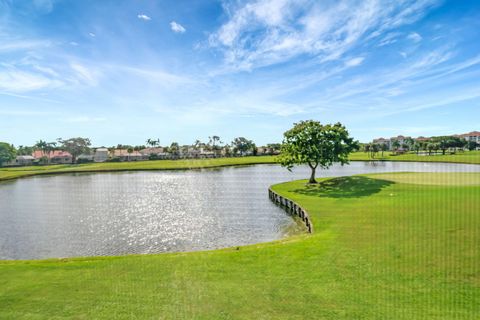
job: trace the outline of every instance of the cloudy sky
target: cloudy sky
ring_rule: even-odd
[[[324,122],[342,122],[358,140],[367,141],[375,137],[401,134],[417,136],[461,133],[480,129],[480,2],[474,1],[400,0],[396,1],[378,0],[339,1],[327,0],[192,1],[48,0],[0,0],[0,141],[29,145],[40,139],[47,140],[77,136],[90,137],[95,145],[142,144],[148,138],[160,138],[162,145],[175,141],[186,144],[215,134],[228,141],[237,136],[245,136],[260,144],[280,141],[283,133],[295,122],[304,119],[315,119]]]

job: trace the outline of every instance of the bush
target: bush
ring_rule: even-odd
[[[76,160],[77,164],[92,163],[93,163],[93,160],[85,159],[86,158],[81,158]]]

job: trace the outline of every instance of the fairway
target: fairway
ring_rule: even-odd
[[[266,164],[278,163],[277,156],[248,156],[246,157],[198,159],[163,160],[149,161],[115,162],[91,163],[86,164],[68,165],[57,165],[14,167],[10,167],[0,168],[0,180],[8,180],[23,177],[46,174],[54,174],[84,172],[134,171],[135,170],[178,170],[210,168],[241,165]],[[392,156],[385,153],[383,157],[379,154],[375,159],[370,158],[365,152],[358,152],[352,153],[349,157],[351,161],[399,161],[461,163],[472,164],[480,164],[480,151],[471,151],[452,155],[419,156],[415,154],[408,154],[396,156]]]
[[[404,161],[427,162],[446,162],[457,163],[476,164],[480,164],[480,151],[460,151],[454,154],[447,154],[418,155],[412,152],[404,154],[397,155],[393,155],[388,151],[383,154],[380,151],[374,158],[370,157],[367,153],[363,152],[357,152],[353,153],[348,157],[352,161],[361,161],[359,160],[368,161],[378,160],[383,161]]]
[[[0,318],[11,319],[109,319],[113,318],[128,319],[352,319],[478,319],[480,315],[480,253],[477,246],[480,242],[480,174],[399,173],[355,176],[322,180],[317,186],[307,186],[304,181],[295,181],[272,186],[275,191],[299,203],[309,212],[315,227],[315,234],[297,236],[270,243],[206,252],[99,258],[87,258],[38,261],[0,261]]]
[[[0,168],[0,181],[35,175],[50,174],[72,173],[79,172],[99,172],[147,170],[180,170],[209,168],[244,165],[263,164],[276,163],[276,157],[272,156],[248,156],[248,157],[197,159],[164,160],[146,161],[118,162],[93,163],[70,165],[55,165]]]

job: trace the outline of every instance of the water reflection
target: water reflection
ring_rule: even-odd
[[[259,165],[247,167],[225,168],[213,170],[140,172],[65,175],[43,177],[35,177],[0,183],[0,259],[32,259],[37,258],[126,254],[202,250],[256,243],[278,239],[292,232],[305,232],[302,228],[280,209],[270,202],[267,196],[267,187],[274,183],[308,177],[308,168],[297,168],[292,173],[276,165]],[[480,171],[480,166],[420,163],[383,163],[356,162],[344,167],[336,166],[327,171],[319,172],[319,176],[343,176],[361,173],[403,171]]]

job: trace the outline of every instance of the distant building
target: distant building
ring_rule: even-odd
[[[129,153],[127,149],[115,149],[112,154],[112,158],[117,158],[121,160],[119,161],[136,161],[147,160],[149,156],[143,155],[137,151],[133,151]]]
[[[383,145],[387,145],[388,150],[392,149],[391,148],[391,143],[390,139],[386,139],[382,137],[383,138],[374,139],[373,142],[374,144]]]
[[[46,153],[40,150],[35,150],[32,155],[35,159],[35,160],[39,160],[43,158],[47,159],[49,163],[56,164],[71,164],[73,160],[73,156],[68,152],[60,150],[55,150],[48,153]]]
[[[153,154],[157,155],[162,154],[164,154],[164,148],[162,147],[152,147],[150,148],[146,148],[139,151],[142,155],[146,155],[149,156]]]
[[[431,140],[431,138],[427,138],[427,137],[420,136],[420,137],[413,139],[417,142],[427,142]]]
[[[109,152],[107,148],[97,148],[95,151],[93,158],[93,161],[96,162],[104,162],[108,160],[109,156]]]
[[[261,146],[256,148],[256,154],[259,155],[268,155],[279,154],[271,147]]]
[[[22,155],[18,156],[13,160],[9,162],[2,164],[5,166],[24,166],[33,165],[35,160],[36,159],[32,156],[26,155]]]
[[[476,142],[480,144],[480,132],[478,131],[472,131],[472,132],[464,134],[459,135],[459,137],[463,138],[468,141],[471,141]]]

